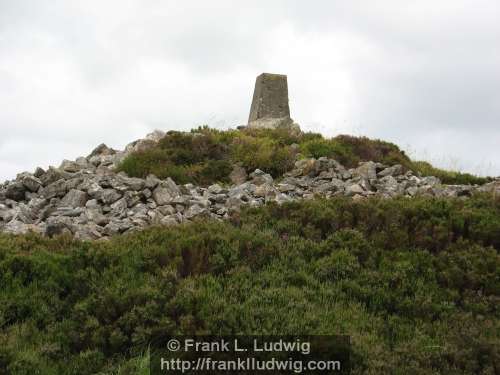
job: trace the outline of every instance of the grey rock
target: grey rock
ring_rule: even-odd
[[[360,166],[354,170],[355,175],[359,176],[368,180],[376,179],[377,177],[376,167],[376,163],[372,162],[373,161],[370,161],[361,163],[360,162]]]
[[[402,165],[398,164],[397,164],[390,167],[384,169],[380,172],[377,173],[378,177],[393,176],[397,176],[402,174],[403,173],[403,169]]]
[[[93,208],[99,208],[100,210],[100,205],[97,200],[98,199],[91,199],[86,202],[85,207],[90,209]]]
[[[30,174],[25,172],[26,173],[19,174],[16,179],[17,180],[23,184],[25,188],[31,192],[36,192],[41,188],[42,184],[41,180],[33,175]]]
[[[293,199],[289,196],[285,194],[281,193],[275,197],[275,201],[279,204],[281,204],[293,201]]]
[[[221,186],[217,184],[214,184],[208,187],[208,192],[212,193],[213,194],[220,194],[223,190]]]
[[[145,182],[145,186],[146,188],[151,190],[153,189],[160,184],[161,180],[159,179],[154,175],[151,174],[147,176]]]
[[[85,157],[78,157],[75,161],[75,162],[80,168],[81,169],[86,169],[94,167],[88,161]]]
[[[122,194],[121,194],[117,191],[113,189],[103,189],[102,193],[100,198],[103,202],[104,203],[109,205],[115,202],[122,197]]]
[[[20,234],[24,234],[30,231],[37,232],[35,233],[40,233],[40,228],[34,225],[24,223],[18,220],[12,220],[3,227],[3,231],[9,233],[16,234],[16,235]]]
[[[123,220],[121,221],[113,220],[115,221],[110,221],[104,228],[103,233],[109,236],[117,234],[122,233],[131,228],[132,224]]]
[[[377,186],[377,191],[387,194],[390,196],[393,196],[402,194],[404,190],[404,187],[398,184],[397,180],[391,175],[386,175],[386,176],[377,181],[376,188]]]
[[[170,203],[175,198],[180,196],[180,190],[172,179],[168,178],[166,180],[161,182],[155,189],[152,194],[154,201],[159,205],[165,205]]]
[[[238,185],[242,184],[247,180],[248,176],[245,169],[240,166],[237,165],[233,166],[233,169],[229,176],[230,179],[233,184]]]
[[[96,225],[103,226],[109,223],[110,219],[104,215],[102,213],[100,209],[94,208],[89,209],[85,210],[85,214],[88,220],[89,221],[95,223]]]
[[[126,191],[124,195],[124,200],[125,198],[128,207],[132,207],[141,202],[141,198],[140,193],[139,193],[135,191]]]
[[[35,222],[36,218],[36,212],[29,207],[28,205],[21,203],[15,210],[15,215],[14,219],[16,219],[26,224],[32,224]]]
[[[224,203],[227,199],[227,195],[225,194],[218,194],[211,196],[209,199],[214,202],[219,203]]]
[[[259,169],[256,169],[255,171],[250,174],[250,178],[252,178],[252,183],[258,186],[264,184],[272,184],[273,180],[272,176],[266,173]]]
[[[333,181],[326,182],[319,185],[314,188],[313,191],[317,193],[334,192],[339,191],[343,191],[345,187],[345,185],[343,181],[336,179],[331,180]]]
[[[111,212],[114,216],[121,217],[125,217],[128,209],[128,205],[126,199],[122,198],[111,204]]]
[[[320,170],[321,166],[320,162],[314,158],[311,158],[307,159],[302,159],[295,162],[295,167],[296,173],[294,173],[295,176],[306,175],[314,176],[318,174]]]
[[[152,193],[150,189],[145,189],[142,191],[142,195],[147,199],[151,197],[152,197]]]
[[[366,191],[358,184],[354,184],[347,186],[345,193],[345,194],[349,196],[353,196],[357,194],[362,194]]]
[[[204,208],[198,205],[192,205],[194,206],[190,206],[184,213],[184,217],[187,219],[190,219],[196,216],[207,213],[207,210]]]
[[[71,221],[68,217],[52,217],[47,220],[47,226],[46,224],[45,234],[49,237],[65,234],[72,234],[73,225]]]
[[[429,186],[433,187],[441,184],[441,182],[439,179],[439,178],[432,176],[426,176],[428,177],[424,177],[420,180],[420,184],[424,186]]]
[[[40,180],[42,182],[43,186],[46,186],[59,180],[63,178],[63,176],[61,172],[53,167],[49,167],[49,169],[45,173],[40,176],[37,176]]]
[[[159,186],[153,191],[152,196],[155,202],[159,205],[166,205],[173,201],[173,196],[171,192],[168,188],[160,186]]]
[[[102,236],[101,232],[103,231],[102,228],[95,224],[89,223],[91,224],[83,225],[85,226],[80,226],[74,235],[76,239],[89,241],[94,240],[96,240],[102,238]]]
[[[166,216],[162,218],[160,222],[161,224],[167,226],[172,226],[180,224],[176,218],[177,217],[170,216]]]
[[[266,183],[257,186],[253,194],[256,197],[273,198],[276,196],[277,192],[275,188],[275,187],[270,184]]]
[[[61,206],[56,208],[56,210],[52,212],[51,216],[58,216],[73,217],[77,217],[81,215],[84,211],[81,207],[76,207],[76,208],[64,206]]]
[[[25,196],[26,189],[24,185],[20,182],[15,181],[8,184],[5,191],[5,196],[7,199],[11,199],[15,201],[20,201],[24,200]]]
[[[166,205],[164,206],[160,206],[156,209],[164,216],[167,216],[172,215],[176,213],[176,209],[171,205]]]
[[[290,192],[295,190],[296,188],[294,185],[286,183],[281,183],[277,185],[279,191],[285,193]]]
[[[417,195],[419,189],[417,189],[419,188],[415,186],[411,186],[406,189],[406,192],[408,195],[413,197],[413,196]]]
[[[83,191],[74,189],[71,189],[64,197],[61,201],[61,206],[65,206],[73,208],[80,207],[84,207],[88,199],[87,193]]]
[[[103,143],[99,145],[89,154],[88,158],[91,158],[95,156],[104,156],[113,155],[117,152],[116,151],[109,147]]]
[[[321,171],[318,176],[319,179],[323,179],[327,180],[338,177],[336,172],[334,172],[333,168],[330,169],[325,171]]]
[[[145,185],[145,181],[139,178],[129,177],[121,177],[122,182],[128,187],[132,190],[137,191],[139,191],[143,189]]]
[[[494,193],[492,194],[499,195],[500,193],[500,178],[497,178],[497,179],[491,182],[485,184],[477,188],[478,191],[483,192]]]
[[[64,159],[59,168],[59,169],[66,172],[73,173],[78,172],[78,171],[83,168],[77,163],[73,161],[65,160]]]
[[[40,167],[37,167],[34,172],[33,175],[38,178],[39,178],[46,173],[45,170]]]
[[[0,220],[4,222],[8,222],[12,220],[15,216],[17,212],[17,210],[15,209],[11,209],[4,205],[0,205]]]
[[[60,179],[48,185],[41,190],[40,195],[43,197],[48,199],[56,197],[62,197],[67,194],[68,189],[67,185],[66,180],[62,179]]]

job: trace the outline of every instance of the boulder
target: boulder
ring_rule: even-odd
[[[250,178],[252,178],[252,183],[258,186],[264,184],[271,184],[273,183],[273,179],[271,175],[266,173],[259,169],[256,169],[255,171],[250,174]]]
[[[64,197],[61,201],[61,206],[65,206],[73,208],[80,207],[84,207],[88,199],[88,195],[84,191],[73,189],[71,189]]]
[[[109,148],[106,144],[102,143],[96,147],[88,156],[89,159],[95,156],[104,156],[113,155],[117,152],[111,148]]]
[[[246,170],[242,167],[237,165],[235,165],[232,171],[229,176],[230,179],[233,184],[238,185],[243,184],[247,179],[248,178]]]
[[[369,162],[364,162],[360,163],[359,167],[354,170],[354,172],[356,175],[368,180],[376,179],[377,178],[376,163],[375,163],[371,161],[367,161]]]
[[[48,199],[56,197],[61,197],[65,196],[68,190],[68,187],[65,179],[60,179],[43,188],[40,193],[41,196]]]
[[[75,161],[63,160],[59,168],[60,170],[71,173],[75,173],[79,171],[79,170],[83,168],[76,162]]]
[[[390,167],[384,169],[380,172],[377,173],[378,177],[393,176],[398,176],[402,174],[403,172],[403,166],[399,164],[397,164]]]
[[[46,186],[63,178],[63,176],[61,172],[53,167],[49,167],[49,169],[43,174],[39,176],[37,176],[40,180],[42,182],[43,186]]]
[[[366,191],[358,184],[353,184],[346,187],[345,194],[349,196],[353,196],[357,194],[362,194]]]
[[[11,199],[15,201],[20,201],[24,200],[25,196],[26,188],[21,182],[15,181],[8,184],[5,191],[5,196],[7,199]]]
[[[174,199],[173,195],[169,189],[163,186],[159,186],[152,192],[152,196],[157,205],[161,205],[160,206],[169,204]]]
[[[115,202],[122,197],[122,194],[121,194],[117,191],[113,189],[103,189],[101,195],[100,193],[100,198],[104,204],[110,205],[111,204]]]
[[[155,176],[156,175],[150,174],[146,177],[145,184],[145,186],[146,188],[151,190],[155,188],[160,182],[162,181]]]
[[[37,167],[34,172],[33,175],[38,178],[39,178],[44,174],[46,173],[44,169],[40,167]]]
[[[102,238],[102,228],[95,224],[91,223],[78,227],[74,235],[76,239],[89,241],[92,240],[96,240]]]
[[[92,209],[87,209],[85,210],[85,214],[87,218],[88,221],[97,224],[95,225],[103,226],[109,223],[110,219],[104,215],[103,215],[101,210],[96,208],[90,208]]]
[[[37,192],[40,188],[42,185],[42,183],[40,179],[26,172],[19,174],[16,179],[18,181],[22,183],[25,188],[31,192]]]
[[[301,175],[305,176],[307,175],[311,175],[313,176],[318,174],[320,167],[320,163],[314,158],[311,158],[307,159],[302,159],[295,162],[295,170],[297,171],[296,175],[300,176]]]
[[[167,180],[163,181],[156,187],[152,193],[152,197],[158,206],[169,204],[175,198],[180,196],[180,191],[176,184],[171,178],[167,178]]]
[[[49,237],[65,234],[72,234],[72,230],[73,225],[70,218],[66,217],[53,217],[48,219],[45,231],[45,234]]]

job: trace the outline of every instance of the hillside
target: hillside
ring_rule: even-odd
[[[147,374],[153,344],[172,334],[343,334],[351,337],[352,374],[500,374],[500,217],[499,180],[440,170],[424,162],[413,161],[394,144],[362,137],[340,136],[328,140],[318,134],[286,131],[282,129],[246,129],[222,131],[202,127],[189,132],[156,133],[117,152],[102,144],[86,157],[63,162],[60,167],[23,173],[0,187],[0,374]]]
[[[0,235],[1,322],[0,349],[0,372],[13,374],[38,373],[47,374],[146,373],[148,346],[156,339],[172,334],[301,334],[346,334],[351,336],[353,374],[498,374],[500,359],[499,313],[500,275],[500,201],[489,196],[477,196],[468,200],[427,198],[383,200],[373,198],[357,202],[347,198],[306,201],[244,210],[229,222],[202,221],[169,228],[157,227],[133,234],[113,237],[109,242],[79,242],[67,236],[52,239],[31,235]]]

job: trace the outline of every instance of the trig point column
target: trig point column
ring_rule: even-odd
[[[257,77],[254,92],[248,123],[248,127],[265,128],[274,128],[285,125],[290,125],[293,121],[290,116],[288,97],[287,75],[264,73]]]

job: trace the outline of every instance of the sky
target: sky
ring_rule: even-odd
[[[440,167],[485,175],[500,176],[500,2],[496,0],[384,1],[336,1],[254,0],[250,2],[172,0],[0,0],[0,181],[15,178],[17,173],[51,165],[58,166],[62,160],[85,156],[100,142],[118,149],[154,130],[186,130],[205,124],[221,129],[233,128],[247,123],[256,76],[263,72],[287,74],[291,115],[304,131],[320,132],[329,137],[345,133],[395,142],[413,158],[427,160]]]

